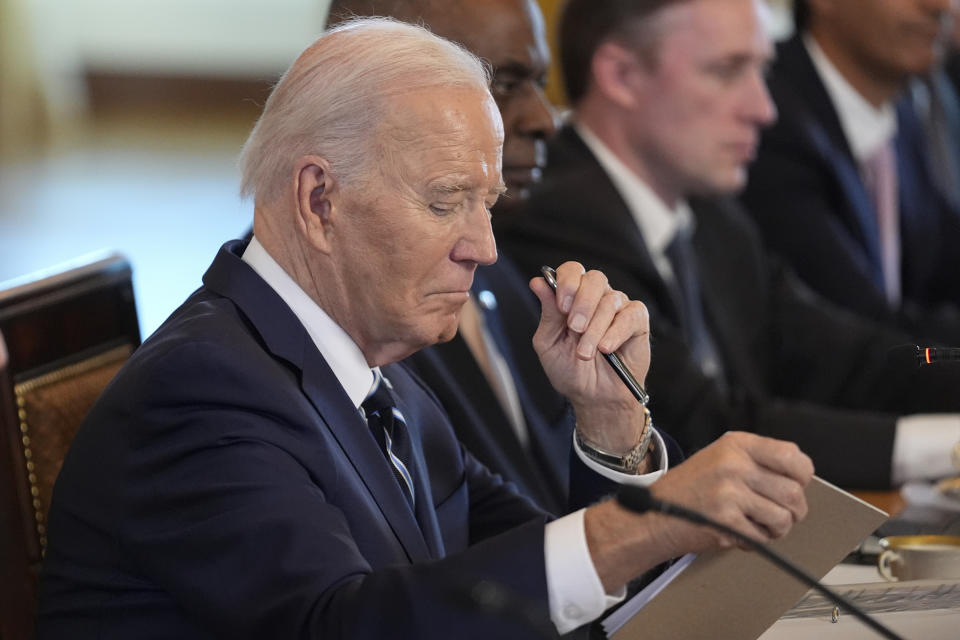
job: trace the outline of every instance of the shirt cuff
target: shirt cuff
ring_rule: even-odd
[[[893,448],[892,471],[892,483],[898,485],[912,481],[938,479],[955,474],[958,470],[952,465],[951,455],[954,447],[960,440],[960,414],[921,414],[902,417],[897,420]]]
[[[655,443],[655,454],[659,457],[655,464],[656,470],[646,474],[636,475],[619,472],[602,465],[587,456],[578,445],[574,433],[574,450],[582,462],[589,468],[602,476],[619,484],[639,486],[649,486],[661,477],[668,469],[668,462],[665,444],[658,431],[654,429],[652,436]]]
[[[585,508],[548,523],[545,529],[545,546],[546,578],[551,619],[561,635],[569,632],[600,617],[608,608],[622,601],[626,595],[626,587],[621,588],[614,596],[606,594],[592,561],[587,544],[584,521]]]

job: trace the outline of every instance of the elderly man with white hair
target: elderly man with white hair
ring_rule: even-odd
[[[136,353],[101,398],[77,434],[54,492],[42,586],[38,638],[361,638],[534,637],[537,625],[517,611],[546,611],[561,633],[599,616],[631,578],[675,555],[731,544],[707,530],[653,514],[633,515],[610,499],[553,520],[484,468],[460,447],[440,406],[421,382],[395,361],[453,335],[476,267],[497,259],[488,210],[503,190],[501,172],[502,126],[483,65],[468,52],[417,27],[372,18],[341,25],[306,50],[277,85],[243,152],[244,190],[254,198],[254,239],[224,245],[196,291]],[[812,475],[811,462],[792,444],[734,433],[670,471],[646,409],[634,400],[598,354],[617,351],[642,381],[650,364],[646,309],[609,287],[603,275],[569,263],[559,266],[557,297],[541,278],[530,284],[544,307],[534,343],[548,376],[577,412],[585,488],[614,481],[651,483],[657,496],[688,504],[761,539],[783,535],[806,511],[802,488]],[[507,595],[511,616],[463,603],[467,587],[481,583]],[[590,458],[606,451],[606,468]]]

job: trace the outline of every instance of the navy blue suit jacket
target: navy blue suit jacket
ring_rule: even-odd
[[[76,436],[54,491],[41,592],[38,638],[369,638],[530,637],[529,628],[472,611],[458,600],[458,586],[485,578],[546,607],[543,535],[547,515],[478,463],[458,442],[436,398],[400,364],[382,368],[401,399],[413,441],[417,512],[410,509],[366,425],[293,313],[240,257],[242,243],[227,243],[204,277],[204,284],[145,342],[103,394]]]
[[[768,247],[782,255],[808,285],[838,305],[928,338],[960,343],[960,324],[954,307],[960,300],[960,214],[952,210],[936,188],[929,170],[922,129],[907,101],[897,104],[898,129],[896,147],[899,186],[903,305],[892,310],[885,299],[875,208],[843,131],[840,119],[799,35],[781,45],[769,78],[770,91],[779,113],[778,121],[763,135],[757,158],[751,167],[743,202],[758,224]]]
[[[491,336],[510,367],[530,437],[528,449],[522,446],[501,404],[462,337],[458,334],[453,340],[421,350],[406,361],[438,397],[451,418],[458,439],[486,466],[517,485],[520,490],[547,510],[556,513],[564,511],[568,502],[570,444],[574,425],[573,413],[565,398],[554,390],[544,372],[531,343],[539,319],[538,304],[527,283],[507,258],[502,255],[496,264],[476,270],[473,291]],[[484,292],[492,292],[495,301],[492,306]]]
[[[889,487],[895,423],[893,412],[956,407],[956,376],[944,378],[890,370],[886,361],[888,347],[908,341],[906,337],[836,308],[815,295],[766,251],[750,219],[733,202],[693,201],[696,224],[694,247],[699,266],[704,312],[723,361],[727,387],[704,375],[691,354],[676,301],[652,261],[642,234],[616,187],[573,128],[565,127],[550,141],[548,169],[520,215],[493,219],[499,242],[526,271],[572,259],[605,272],[612,286],[645,303],[650,311],[652,362],[647,380],[654,423],[675,438],[687,453],[705,446],[728,429],[742,429],[797,442],[814,460],[819,474],[847,487]]]

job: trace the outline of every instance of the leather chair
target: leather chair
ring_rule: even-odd
[[[52,489],[73,435],[99,394],[138,345],[140,337],[129,263],[119,254],[92,257],[0,285],[0,640],[25,640],[33,636],[38,576],[46,542],[46,520]]]

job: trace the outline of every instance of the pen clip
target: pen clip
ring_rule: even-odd
[[[541,266],[541,273],[544,278],[553,291],[556,292],[557,289],[556,272],[552,267],[546,266]]]

